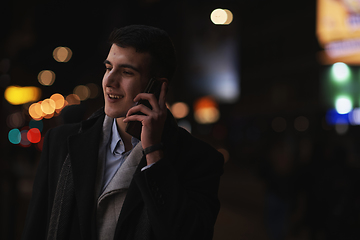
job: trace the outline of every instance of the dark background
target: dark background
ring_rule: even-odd
[[[191,113],[187,118],[192,124],[192,133],[218,148],[226,149],[229,153],[221,183],[219,195],[222,205],[216,225],[214,239],[224,240],[231,239],[360,239],[360,215],[358,126],[350,126],[347,133],[340,135],[324,121],[327,108],[321,101],[320,76],[323,68],[318,62],[316,56],[321,49],[316,38],[316,1],[267,1],[263,0],[243,1],[230,0],[226,1],[212,0],[190,1],[143,0],[131,1],[90,1],[86,3],[71,1],[24,1],[9,1],[0,4],[0,60],[7,59],[10,63],[9,69],[2,67],[0,87],[2,93],[8,85],[35,86],[42,88],[42,99],[50,97],[54,93],[70,94],[75,86],[92,82],[100,86],[104,71],[103,62],[108,52],[107,37],[113,28],[133,24],[145,24],[163,28],[173,39],[179,58],[179,67],[170,89],[169,103],[184,101],[191,106],[201,92],[189,78],[192,41],[200,39],[206,44],[214,39],[229,36],[237,41],[238,71],[240,78],[240,98],[233,103],[219,103],[221,118],[214,124],[202,125],[195,123]],[[33,179],[41,152],[34,145],[26,148],[9,143],[7,136],[9,129],[6,120],[10,114],[19,111],[27,115],[23,107],[10,105],[3,97],[1,107],[0,214],[0,239],[19,239],[31,193]],[[43,134],[50,128],[69,121],[79,121],[86,118],[103,104],[101,93],[97,98],[88,100],[54,118],[44,121]],[[216,26],[210,22],[210,12],[216,8],[230,9],[235,17],[229,26]],[[74,54],[69,63],[58,63],[52,57],[52,50],[59,46],[68,46]],[[43,69],[50,69],[56,73],[56,82],[50,87],[40,86],[36,76]],[[309,121],[308,130],[300,132],[294,128],[294,119],[304,115]],[[286,119],[286,129],[280,133],[273,130],[272,122],[277,116]],[[31,119],[27,116],[25,126]]]

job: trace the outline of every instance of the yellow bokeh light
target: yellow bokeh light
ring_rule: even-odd
[[[58,48],[54,49],[53,54],[54,59],[59,62],[67,62],[71,59],[72,55],[72,50],[67,47],[56,47]]]
[[[41,105],[41,109],[45,114],[50,115],[48,114],[52,114],[56,111],[55,110],[56,105],[54,100],[50,99],[44,99],[46,100],[42,101]]]
[[[51,86],[55,81],[55,73],[53,71],[49,70],[42,70],[38,75],[38,79],[39,83],[45,86]]]
[[[49,98],[52,99],[55,103],[55,108],[56,110],[61,109],[63,108],[65,104],[65,100],[64,98],[61,94],[57,93],[55,94],[54,94]]]
[[[202,108],[204,109],[200,109],[195,112],[194,115],[196,121],[201,124],[209,124],[214,123],[218,121],[220,117],[220,113],[218,109],[214,108]]]
[[[81,101],[83,101],[89,98],[90,94],[90,91],[88,87],[83,85],[78,85],[80,86],[75,87],[73,93],[79,97]]]
[[[35,87],[26,87],[14,86],[11,86],[7,87],[4,93],[5,98],[10,104],[15,105],[19,105],[24,104],[30,102],[38,101],[41,95],[41,91],[39,88]]]
[[[211,21],[215,24],[218,25],[227,25],[231,23],[233,19],[233,15],[231,11],[226,9],[219,9],[221,8],[213,10],[210,16]]]
[[[189,112],[189,108],[187,104],[182,102],[177,102],[172,105],[171,110],[172,113],[175,118],[179,119],[183,118],[187,116]]]

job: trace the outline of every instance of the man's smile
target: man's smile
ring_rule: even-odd
[[[120,95],[108,94],[109,98],[112,99],[119,99],[124,97]]]

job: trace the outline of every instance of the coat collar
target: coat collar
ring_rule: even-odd
[[[69,137],[69,155],[71,160],[75,191],[75,196],[79,212],[78,211],[80,226],[80,230],[84,239],[91,239],[91,231],[88,230],[92,228],[92,222],[88,220],[93,218],[93,210],[96,206],[95,197],[95,187],[99,150],[99,145],[102,141],[102,128],[105,115],[103,108],[101,108],[88,119],[82,123],[78,133]],[[165,148],[165,155],[176,155],[176,143],[178,132],[177,123],[169,110],[168,115],[165,125],[162,138]],[[130,184],[129,190],[119,219],[118,226],[121,225],[134,209],[142,203],[142,199],[141,194],[133,179]],[[146,158],[143,156],[136,170],[135,174],[140,171],[146,164]]]

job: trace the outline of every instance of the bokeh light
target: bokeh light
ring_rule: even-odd
[[[349,122],[353,125],[360,125],[360,108],[354,108],[356,109],[352,109],[354,110],[350,112],[348,118],[349,118]]]
[[[33,119],[37,120],[41,120],[43,117],[44,116],[41,108],[41,104],[39,103],[32,103],[34,104],[30,105],[29,110],[28,109],[29,114]]]
[[[54,59],[59,62],[67,62],[71,59],[72,55],[72,52],[70,48],[66,47],[58,47],[54,49],[53,54]]]
[[[340,123],[342,124],[336,124],[335,127],[335,131],[338,133],[336,134],[343,135],[348,131],[349,127],[349,125],[348,124],[344,124]]]
[[[32,120],[34,119],[30,120],[29,125],[30,129],[35,128],[37,128],[41,133],[43,129],[43,122],[40,120]]]
[[[93,99],[97,97],[99,93],[99,89],[98,85],[97,85],[94,83],[88,83],[90,84],[86,84],[86,85],[88,88],[90,92],[90,94],[89,98]]]
[[[43,117],[46,119],[50,119],[55,116],[55,111],[54,113],[48,114]]]
[[[41,134],[39,129],[37,128],[31,128],[27,133],[27,137],[28,141],[32,143],[36,143],[40,142],[41,138]]]
[[[20,131],[21,136],[20,145],[23,147],[29,147],[31,144],[27,137],[28,129],[24,129]]]
[[[340,114],[345,114],[349,113],[352,109],[353,108],[352,103],[349,97],[345,96],[341,96],[336,99],[335,104],[336,111]]]
[[[15,105],[19,105],[24,104],[30,102],[38,101],[41,95],[41,91],[40,88],[31,86],[26,87],[14,86],[10,86],[6,88],[4,95],[5,98],[10,104]]]
[[[49,98],[55,102],[55,108],[56,110],[61,109],[63,108],[65,104],[65,100],[63,96],[61,94],[57,93],[54,94]]]
[[[185,117],[187,116],[189,112],[189,108],[187,104],[183,102],[176,102],[178,103],[174,103],[171,107],[171,111],[173,115],[176,119],[180,119]]]
[[[67,101],[68,105],[76,105],[80,104],[80,97],[78,95],[74,94],[69,94],[66,98],[66,103]]]
[[[220,114],[217,103],[215,101],[212,97],[203,97],[199,99],[194,103],[194,116],[196,121],[201,124],[209,124],[214,123],[219,120],[220,116]]]
[[[20,129],[13,129],[9,131],[8,136],[9,141],[13,144],[19,144],[21,140],[21,134],[19,130]]]
[[[22,113],[23,112],[17,112],[10,114],[7,118],[6,123],[7,121],[7,126],[10,128],[18,128],[24,125],[25,121],[24,117]]]
[[[79,97],[81,101],[83,101],[89,98],[90,96],[90,91],[88,87],[83,85],[78,85],[80,86],[75,87],[73,93]]]
[[[294,126],[297,131],[306,131],[308,129],[309,125],[309,120],[307,118],[303,116],[300,116],[296,118],[294,122]]]
[[[233,15],[231,11],[227,9],[224,9],[224,11],[225,11],[227,15],[227,19],[225,23],[223,24],[227,25],[231,23],[233,19]]]
[[[55,111],[55,109],[56,105],[54,100],[50,99],[45,99],[45,100],[41,102],[41,109],[46,115],[50,115],[54,113]]]
[[[333,78],[336,82],[343,82],[349,79],[351,73],[349,68],[347,64],[340,62],[338,62],[332,65],[331,71]]]
[[[42,151],[43,147],[44,137],[41,137],[40,143],[39,141],[35,146],[38,151]]]
[[[221,8],[213,10],[210,16],[211,21],[215,24],[218,25],[227,25],[231,23],[233,19],[233,15],[231,11],[226,9],[219,9]]]
[[[49,70],[42,70],[38,75],[38,79],[39,83],[45,86],[52,86],[55,81],[55,73],[53,71]]]
[[[35,120],[48,119],[52,118],[53,116],[57,116],[61,111],[68,103],[61,94],[57,93],[54,93],[50,98],[31,104],[28,108],[28,112],[31,117]],[[70,96],[69,98],[72,102],[73,104],[77,104],[79,101],[78,97]]]

